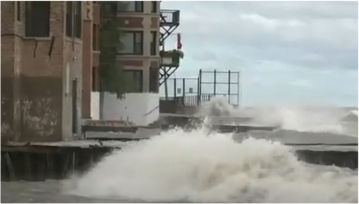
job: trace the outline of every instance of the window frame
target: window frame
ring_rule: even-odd
[[[133,36],[133,43],[132,41],[133,51],[131,52],[121,52],[121,50],[119,50],[116,52],[120,55],[143,55],[144,51],[144,32],[142,31],[124,31],[125,34],[132,34]],[[141,39],[139,44],[141,44],[141,48],[139,52],[136,52],[136,34],[140,34],[140,39]],[[120,40],[121,42],[121,37]]]

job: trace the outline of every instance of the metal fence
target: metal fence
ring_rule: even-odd
[[[229,70],[227,71],[219,71],[215,70],[211,71],[204,71],[200,70],[198,79],[199,81],[199,95],[204,95],[209,94],[215,96],[222,96],[227,97],[228,103],[233,105],[240,106],[240,71],[233,71]]]
[[[187,106],[192,106],[199,105],[203,102],[211,100],[214,96],[222,96],[227,97],[229,103],[236,106],[240,105],[240,72],[236,71],[219,71],[215,70],[211,71],[204,71],[200,70],[197,78],[170,78],[166,80],[165,84],[161,88],[160,92],[165,93],[165,96],[160,100],[174,100],[180,96],[181,104]]]

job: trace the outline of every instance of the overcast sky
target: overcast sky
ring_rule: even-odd
[[[357,106],[358,98],[358,2],[180,2],[162,1],[160,9],[180,9],[180,27],[175,31],[182,34],[183,49],[185,57],[176,73],[176,77],[198,77],[198,69],[209,70],[225,70],[242,71],[242,104],[246,106],[258,105],[291,104],[320,102],[328,104],[344,106]],[[166,41],[166,49],[175,48],[175,35]]]

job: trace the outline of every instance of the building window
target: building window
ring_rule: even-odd
[[[21,2],[19,1],[16,2],[16,6],[17,10],[16,8],[17,12],[17,21],[21,21]]]
[[[150,80],[149,78],[150,84],[150,92],[154,93],[158,93],[159,91],[159,78],[158,80],[159,74],[159,70],[158,68],[150,67],[150,75],[149,73]]]
[[[107,1],[102,1],[100,5],[101,11],[100,13],[101,17],[109,17],[116,16],[117,14],[117,12],[118,2],[116,1],[111,2]]]
[[[82,2],[80,1],[76,1],[74,2],[75,6],[75,10],[74,8],[75,13],[74,16],[75,20],[74,31],[75,31],[74,33],[76,38],[81,38],[82,32]]]
[[[98,31],[99,33],[98,29],[98,25],[94,24],[93,25],[93,50],[95,51],[99,51],[99,40],[98,36],[99,38]]]
[[[92,67],[92,91],[99,91],[99,86],[98,71],[97,67]]]
[[[153,13],[157,13],[157,1],[152,1],[151,4],[151,8],[152,6],[151,11]]]
[[[143,12],[144,8],[143,1],[121,1],[121,2],[123,5],[120,4],[119,9],[120,12]]]
[[[74,35],[74,37],[79,38],[81,38],[82,30],[82,2],[80,1],[67,1],[66,4],[66,36],[71,37]]]
[[[49,37],[50,35],[50,6],[51,2],[49,1],[28,1],[25,5],[25,36],[30,37]]]
[[[71,37],[72,37],[72,27],[73,11],[73,2],[71,1],[67,1],[66,4],[66,36]]]
[[[156,55],[157,53],[157,33],[156,31],[152,31],[151,33],[151,37],[150,50],[150,55]]]
[[[141,31],[125,31],[123,35],[123,36],[120,37],[120,40],[123,45],[118,51],[118,53],[122,54],[135,55],[142,55],[143,53],[143,32]]]
[[[127,92],[133,93],[134,92],[142,92],[143,88],[143,74],[142,70],[125,70],[125,75],[126,79],[128,79],[130,84],[129,85],[128,89],[127,87]]]

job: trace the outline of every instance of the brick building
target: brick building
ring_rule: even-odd
[[[85,70],[93,64],[93,59],[83,59],[83,48],[87,49],[82,40],[92,41],[89,36],[83,35],[84,31],[92,28],[92,3],[80,2],[42,1],[32,2],[15,2],[7,1],[1,3],[1,89],[2,95],[1,102],[2,114],[1,118],[2,140],[25,141],[57,141],[71,138],[75,134],[80,133],[81,116],[82,78],[86,79],[83,84],[88,83],[88,77],[83,77],[83,66]]]
[[[86,119],[91,117],[91,93],[95,88],[94,84],[99,82],[94,80],[98,78],[99,63],[100,57],[99,45],[100,21],[100,6],[99,2],[95,1],[91,1],[86,2],[86,10],[88,17],[84,19],[83,24],[83,53],[82,90],[82,118]]]
[[[23,141],[56,141],[70,139],[75,135],[81,134],[81,118],[120,120],[126,118],[136,121],[140,124],[145,125],[158,119],[159,96],[158,91],[161,62],[159,46],[170,33],[160,34],[161,21],[160,2],[152,1],[127,1],[125,7],[118,7],[117,17],[124,35],[120,39],[125,47],[119,51],[117,59],[124,67],[128,79],[132,79],[135,85],[126,100],[118,100],[110,95],[109,100],[102,100],[108,103],[101,106],[97,91],[99,84],[99,41],[101,18],[101,2],[76,2],[70,1],[66,2],[44,1],[10,2],[1,2],[1,53],[1,87],[2,95],[1,114],[2,140]],[[94,116],[94,106],[97,113],[101,108],[106,109],[109,114],[105,117]]]
[[[157,92],[158,87],[155,86],[158,84],[158,72],[160,60],[159,51],[159,32],[160,2],[154,1],[124,1],[118,4],[116,15],[119,22],[119,28],[122,32],[122,35],[120,39],[123,45],[122,49],[118,51],[118,56],[117,60],[122,64],[128,77],[135,81],[136,86],[134,88],[131,92],[151,92],[149,91]],[[95,67],[93,76],[94,76],[93,82],[94,90],[98,90],[99,82],[98,75],[98,71]],[[151,73],[155,78],[154,82],[150,83],[150,77]]]
[[[159,2],[155,1],[129,1],[123,9],[120,8],[118,15],[120,22],[120,29],[124,31],[124,35],[121,40],[125,47],[119,51],[118,59],[124,66],[129,78],[132,78],[138,86],[134,88],[133,92],[158,92],[158,72],[160,60],[159,51],[159,36],[160,26],[159,28],[160,9]]]
[[[137,124],[146,125],[148,124],[145,122],[136,123],[137,119],[132,120],[135,113],[136,117],[142,121],[145,113],[149,112],[152,109],[158,107],[159,99],[155,94],[158,94],[160,59],[159,49],[160,29],[160,2],[156,1],[124,1],[117,4],[117,9],[111,9],[110,5],[102,4],[101,20],[106,22],[107,14],[116,11],[115,15],[118,21],[121,32],[120,40],[123,46],[117,53],[117,62],[122,66],[125,71],[126,79],[131,80],[133,85],[126,95],[126,99],[119,100],[112,94],[104,94],[101,101],[98,91],[99,89],[99,71],[93,68],[93,92],[91,102],[93,104],[91,114],[91,119],[119,120],[128,119]],[[136,102],[142,102],[137,106]]]

